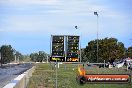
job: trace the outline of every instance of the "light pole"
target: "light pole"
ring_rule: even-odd
[[[80,58],[80,63],[82,59],[81,54],[82,53],[81,48],[81,34],[80,35],[80,39],[79,37],[80,43],[79,44],[80,46],[77,47],[80,47],[80,51],[79,52],[80,56],[77,58]],[[75,29],[78,29],[78,26],[75,26]]]
[[[97,16],[97,63],[98,61],[98,13],[97,12],[93,12],[95,13],[93,14]]]

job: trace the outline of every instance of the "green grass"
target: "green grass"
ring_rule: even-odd
[[[76,82],[77,69],[77,65],[67,64],[66,65],[62,64],[58,70],[58,88],[132,88],[132,83],[126,84],[87,84],[81,85]],[[55,88],[55,76],[56,78],[55,72],[55,68],[53,67],[53,63],[52,65],[48,64],[38,64],[37,63],[36,68],[35,72],[34,72],[32,77],[31,77],[27,88]],[[132,75],[132,71],[128,70],[127,72],[124,68],[117,69],[117,68],[108,69],[110,68],[101,68],[95,67],[91,67],[89,68],[88,69],[87,74],[109,74],[107,73],[112,74],[126,74],[128,73]]]

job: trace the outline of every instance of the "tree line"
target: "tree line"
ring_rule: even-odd
[[[23,60],[24,56],[18,51],[17,51],[10,45],[2,45],[0,48],[0,63],[2,67],[2,64],[6,64],[12,62],[16,60],[18,61],[17,57],[18,58],[19,58],[20,61]]]
[[[84,62],[88,61],[89,62],[103,62],[105,60],[106,62],[111,61],[113,61],[129,57],[132,58],[132,46],[127,48],[125,48],[123,43],[121,42],[117,42],[119,41],[115,38],[105,38],[103,39],[98,39],[98,59],[97,56],[97,39],[95,40],[90,41],[86,47],[87,48],[82,49],[82,61]]]
[[[43,51],[40,51],[36,53],[31,53],[30,55],[31,61],[38,62],[48,61],[47,60],[49,55]]]
[[[43,51],[39,51],[38,53],[32,53],[29,55],[24,55],[18,51],[14,49],[11,45],[2,45],[0,48],[0,61],[1,67],[4,63],[5,64],[12,62],[17,62],[17,63],[21,61],[29,61],[40,62],[48,60],[47,59],[48,54]]]

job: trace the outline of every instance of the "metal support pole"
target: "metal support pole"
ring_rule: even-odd
[[[98,13],[97,12],[93,12],[95,13],[93,14],[97,16],[97,64],[98,62],[98,28],[99,30],[98,23]]]
[[[97,64],[98,62],[98,14],[97,16]]]
[[[52,38],[53,38],[51,34],[50,43],[50,57],[52,54]]]
[[[67,55],[67,44],[68,46],[67,42],[68,36],[67,35],[63,36],[65,37],[64,41],[65,40],[64,44],[65,42],[64,46],[65,46],[64,50],[65,52],[64,51],[65,57],[65,62],[67,62],[67,57],[66,59]],[[66,71],[66,64],[64,64],[64,68]]]
[[[79,42],[78,45],[79,43],[78,47],[79,55],[78,54],[78,59],[79,59],[81,60],[77,62],[81,62],[82,61],[81,52],[82,54],[81,45],[81,34],[80,34],[79,38]],[[76,29],[78,29],[78,26],[75,26]],[[80,31],[80,33],[81,33],[81,32]]]
[[[58,66],[57,59],[56,60],[56,77],[55,88],[57,88],[57,70]]]

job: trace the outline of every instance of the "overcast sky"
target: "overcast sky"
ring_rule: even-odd
[[[50,51],[50,36],[55,34],[56,35],[63,35],[61,34],[70,35],[79,35],[82,37],[81,40],[81,45],[84,49],[85,48],[88,42],[97,38],[96,34],[97,32],[97,17],[93,14],[95,10],[96,12],[97,10],[99,17],[98,19],[99,23],[99,39],[107,37],[113,37],[117,38],[119,42],[123,42],[126,48],[127,47],[132,46],[132,0],[0,0],[0,45],[6,44],[10,44],[14,48],[24,54],[29,54],[32,52],[36,52],[40,50],[46,51],[48,54]],[[78,29],[76,30],[74,26],[77,25]]]

